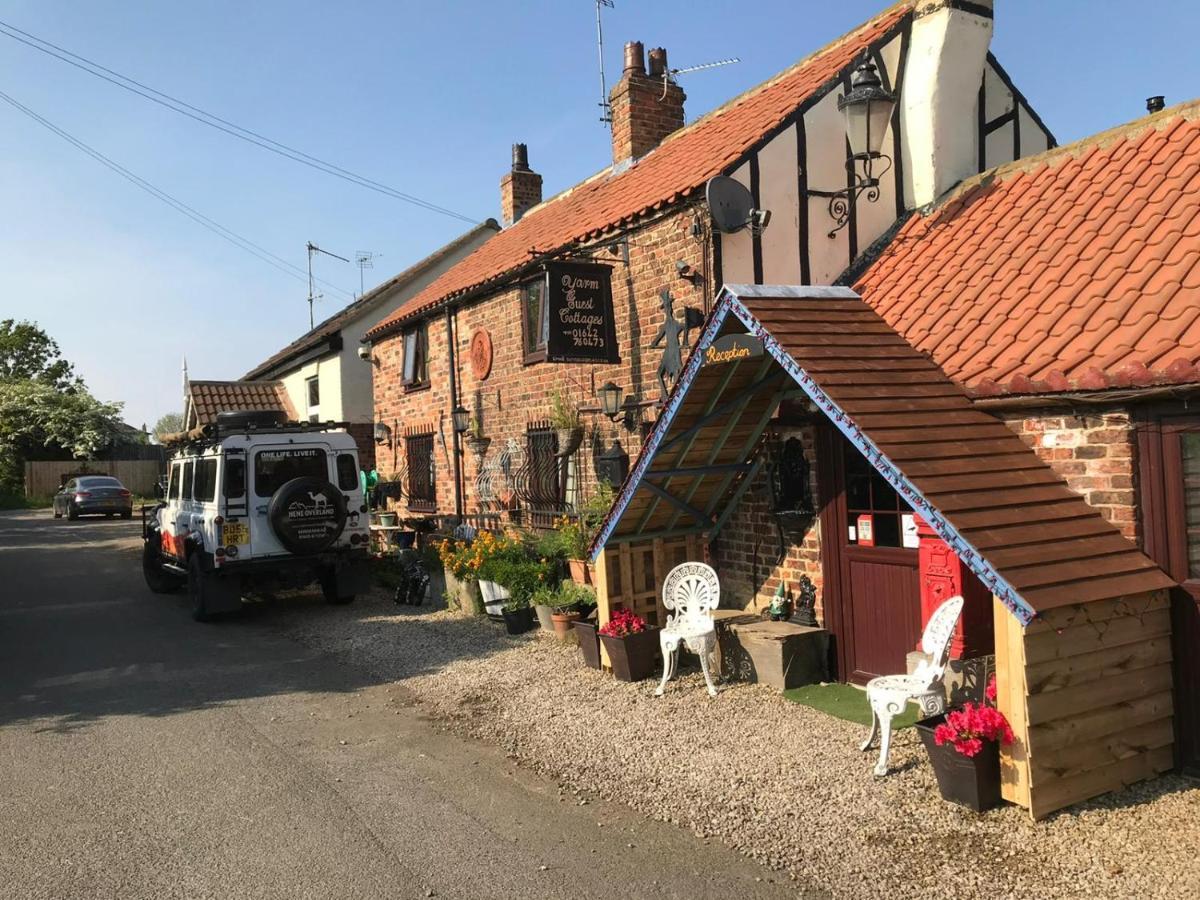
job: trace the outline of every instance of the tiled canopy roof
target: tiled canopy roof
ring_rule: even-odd
[[[1136,594],[1168,587],[1174,583],[997,418],[973,406],[963,390],[923,354],[915,350],[860,298],[847,288],[727,285],[689,362],[593,544],[594,555],[607,543],[671,531],[673,521],[710,534],[718,532],[762,463],[745,463],[786,384],[796,384],[1013,613],[1026,623],[1038,612],[1065,605]],[[701,365],[703,352],[717,334],[749,330],[763,339],[768,356],[725,365]]]
[[[857,284],[857,290],[910,344],[927,353],[955,380],[979,395],[1085,391],[1200,382],[1200,102],[1193,102],[1045,154],[1013,163],[971,179],[931,213],[911,218]]]
[[[428,256],[364,294],[257,366],[245,375],[245,379],[261,378],[291,360],[318,346],[340,332],[342,328],[381,305],[393,291],[404,289],[446,258],[488,231],[499,231],[499,224],[493,219],[489,218]]]
[[[197,420],[193,423],[187,423],[190,427],[201,426],[214,423],[219,412],[234,411],[279,410],[294,418],[294,414],[282,383],[275,381],[189,381],[189,398]]]
[[[785,72],[667,138],[657,148],[617,175],[606,170],[527,213],[524,217],[431,283],[397,312],[367,334],[371,338],[381,337],[406,319],[441,302],[516,273],[537,256],[592,237],[667,206],[700,190],[709,178],[721,174],[800,105],[828,84],[865,49],[909,15],[911,2],[900,2],[829,46],[798,63]]]

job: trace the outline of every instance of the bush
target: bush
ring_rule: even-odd
[[[548,564],[523,554],[507,553],[487,560],[479,570],[479,578],[497,583],[508,590],[512,599],[522,606],[527,606],[536,592],[548,582]]]

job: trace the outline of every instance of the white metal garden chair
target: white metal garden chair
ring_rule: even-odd
[[[932,614],[923,634],[920,648],[930,658],[920,662],[911,675],[890,675],[873,678],[865,686],[872,713],[871,733],[861,747],[864,752],[871,748],[877,734],[881,731],[880,757],[874,768],[875,776],[885,776],[888,772],[888,759],[893,718],[902,713],[909,701],[917,701],[925,717],[937,715],[945,711],[945,695],[942,682],[949,656],[952,637],[964,603],[962,595],[945,600]]]
[[[667,683],[676,673],[679,652],[682,644],[699,655],[709,695],[715,697],[717,693],[710,670],[710,655],[718,644],[711,610],[719,606],[720,588],[716,572],[707,564],[696,562],[685,562],[672,569],[666,577],[663,587],[663,601],[667,610],[673,610],[660,634],[664,672],[655,696],[662,696]]]

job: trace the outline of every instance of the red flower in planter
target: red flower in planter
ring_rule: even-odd
[[[935,743],[940,746],[946,743],[952,743],[956,751],[967,757],[974,757],[982,750],[985,741],[999,741],[1003,744],[1010,744],[1014,738],[1012,730],[1004,715],[991,706],[966,703],[962,709],[947,713],[945,722],[937,726],[934,732]]]
[[[646,620],[626,608],[622,608],[615,611],[609,621],[597,630],[600,635],[619,638],[643,632],[647,627]]]
[[[997,696],[997,683],[995,674],[993,674],[990,679],[985,689],[985,697],[993,706],[996,702]]]

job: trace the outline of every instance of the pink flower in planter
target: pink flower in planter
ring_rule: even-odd
[[[622,608],[615,611],[609,621],[597,630],[600,635],[619,638],[643,632],[647,627],[646,620],[626,608]]]
[[[983,748],[984,742],[999,741],[1003,744],[1010,744],[1014,738],[1011,727],[1002,713],[990,706],[967,703],[962,709],[949,712],[944,723],[937,726],[934,731],[934,742],[939,746],[950,743],[963,755],[973,759]]]
[[[997,683],[995,674],[993,674],[990,679],[985,689],[985,699],[994,705],[997,699]]]

